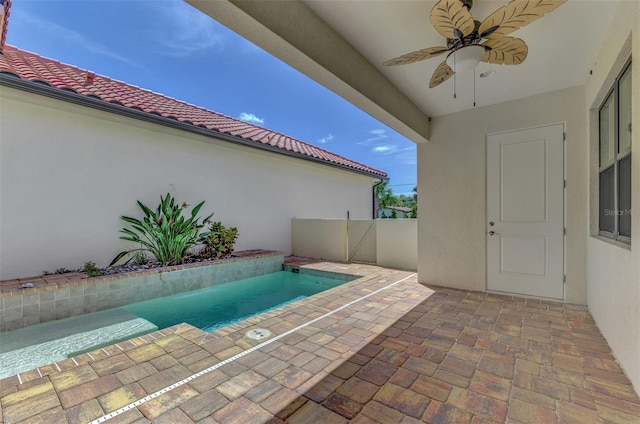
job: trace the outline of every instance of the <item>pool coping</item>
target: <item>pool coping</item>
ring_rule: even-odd
[[[350,283],[360,284],[378,278],[380,275],[359,275],[352,273],[344,273],[328,270],[314,268],[312,263],[303,266],[295,265],[294,268],[298,268],[306,274],[333,277],[342,275],[351,278],[340,285],[313,295],[252,316],[246,319],[208,332],[186,323],[181,323],[139,336],[98,348],[94,350],[38,367],[0,379],[0,391],[10,381],[17,379],[18,385],[31,380],[44,377],[52,373],[66,371],[99,359],[126,351],[144,344],[152,343],[158,339],[179,333],[184,337],[201,345],[213,340],[231,337],[235,339],[242,338],[243,332],[266,326],[270,319],[305,306],[316,300],[330,295],[332,291],[344,287]],[[261,344],[263,340],[256,340],[246,339],[245,347],[249,349]],[[260,255],[254,257],[279,255],[279,251],[272,254]],[[270,337],[274,337],[278,334],[274,334]]]

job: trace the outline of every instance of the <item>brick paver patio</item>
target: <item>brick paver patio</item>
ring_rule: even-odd
[[[342,286],[211,333],[184,324],[0,380],[0,415],[5,423],[87,423],[95,420],[111,423],[413,423],[640,423],[640,401],[585,306],[542,301],[420,285],[413,273],[363,265],[320,262],[307,267],[366,276]],[[254,341],[245,337],[246,330],[262,327],[273,332],[272,339]]]

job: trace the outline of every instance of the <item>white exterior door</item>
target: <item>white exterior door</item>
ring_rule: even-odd
[[[559,299],[564,297],[564,168],[563,124],[548,126],[491,135],[487,138],[487,283],[488,290]]]

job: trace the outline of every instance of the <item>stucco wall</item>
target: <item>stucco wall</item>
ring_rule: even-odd
[[[593,74],[586,85],[586,104],[591,111],[585,109],[585,114],[590,118],[591,128],[589,139],[591,143],[592,234],[597,234],[597,195],[598,156],[597,110],[630,54],[634,59],[632,78],[632,180],[632,246],[628,248],[616,245],[594,236],[587,239],[587,268],[588,306],[596,322],[634,386],[635,390],[640,394],[640,248],[640,166],[640,83],[640,2],[621,2],[614,24],[606,38],[607,43],[600,52]]]
[[[62,267],[77,268],[90,260],[104,267],[127,243],[118,239],[122,215],[140,216],[136,199],[155,209],[161,195],[169,192],[179,200],[193,204],[205,199],[201,215],[215,212],[213,219],[239,228],[238,249],[265,248],[291,253],[291,219],[309,217],[344,218],[349,210],[353,219],[371,217],[373,178],[327,166],[216,140],[207,137],[136,120],[9,88],[1,87],[0,95],[0,279],[30,276]]]
[[[585,105],[583,87],[574,87],[531,97],[433,118],[431,142],[418,145],[418,191],[419,206],[418,245],[418,269],[420,282],[476,290],[486,290],[486,134],[534,127],[556,123],[564,123],[567,135],[566,146],[566,162],[567,196],[565,209],[567,234],[566,275],[565,298],[570,302],[586,304],[586,279],[585,270],[587,227],[588,183]]]
[[[291,221],[292,231],[292,251],[294,255],[302,257],[313,258],[337,261],[347,261],[347,219],[294,219]]]
[[[350,261],[367,262],[376,263],[377,259],[376,235],[377,231],[376,220],[350,220],[348,224],[348,241],[349,253],[348,257]]]
[[[294,219],[292,223],[293,233],[293,255],[320,259],[344,261],[350,260],[376,263],[381,266],[409,270],[417,270],[417,219],[386,219],[364,220],[309,219]]]
[[[417,245],[417,225],[418,223],[416,219],[380,219],[376,220],[377,226],[377,264],[383,266],[411,270],[416,270],[418,246]]]

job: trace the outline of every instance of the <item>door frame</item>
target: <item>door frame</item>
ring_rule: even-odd
[[[567,125],[565,121],[551,123],[493,132],[485,134],[485,155],[484,159],[485,169],[484,175],[485,179],[485,216],[483,229],[485,233],[485,291],[489,293],[502,294],[507,294],[525,298],[560,300],[565,301],[567,293],[567,189]],[[563,135],[562,145],[563,157],[563,172],[562,170],[564,184],[563,191],[563,230],[563,259],[562,257],[563,276],[562,299],[551,298],[531,295],[491,290],[489,288],[489,271],[488,262],[489,258],[488,251],[488,239],[487,220],[489,215],[488,190],[488,144],[490,136],[498,135],[553,126],[562,125]]]

